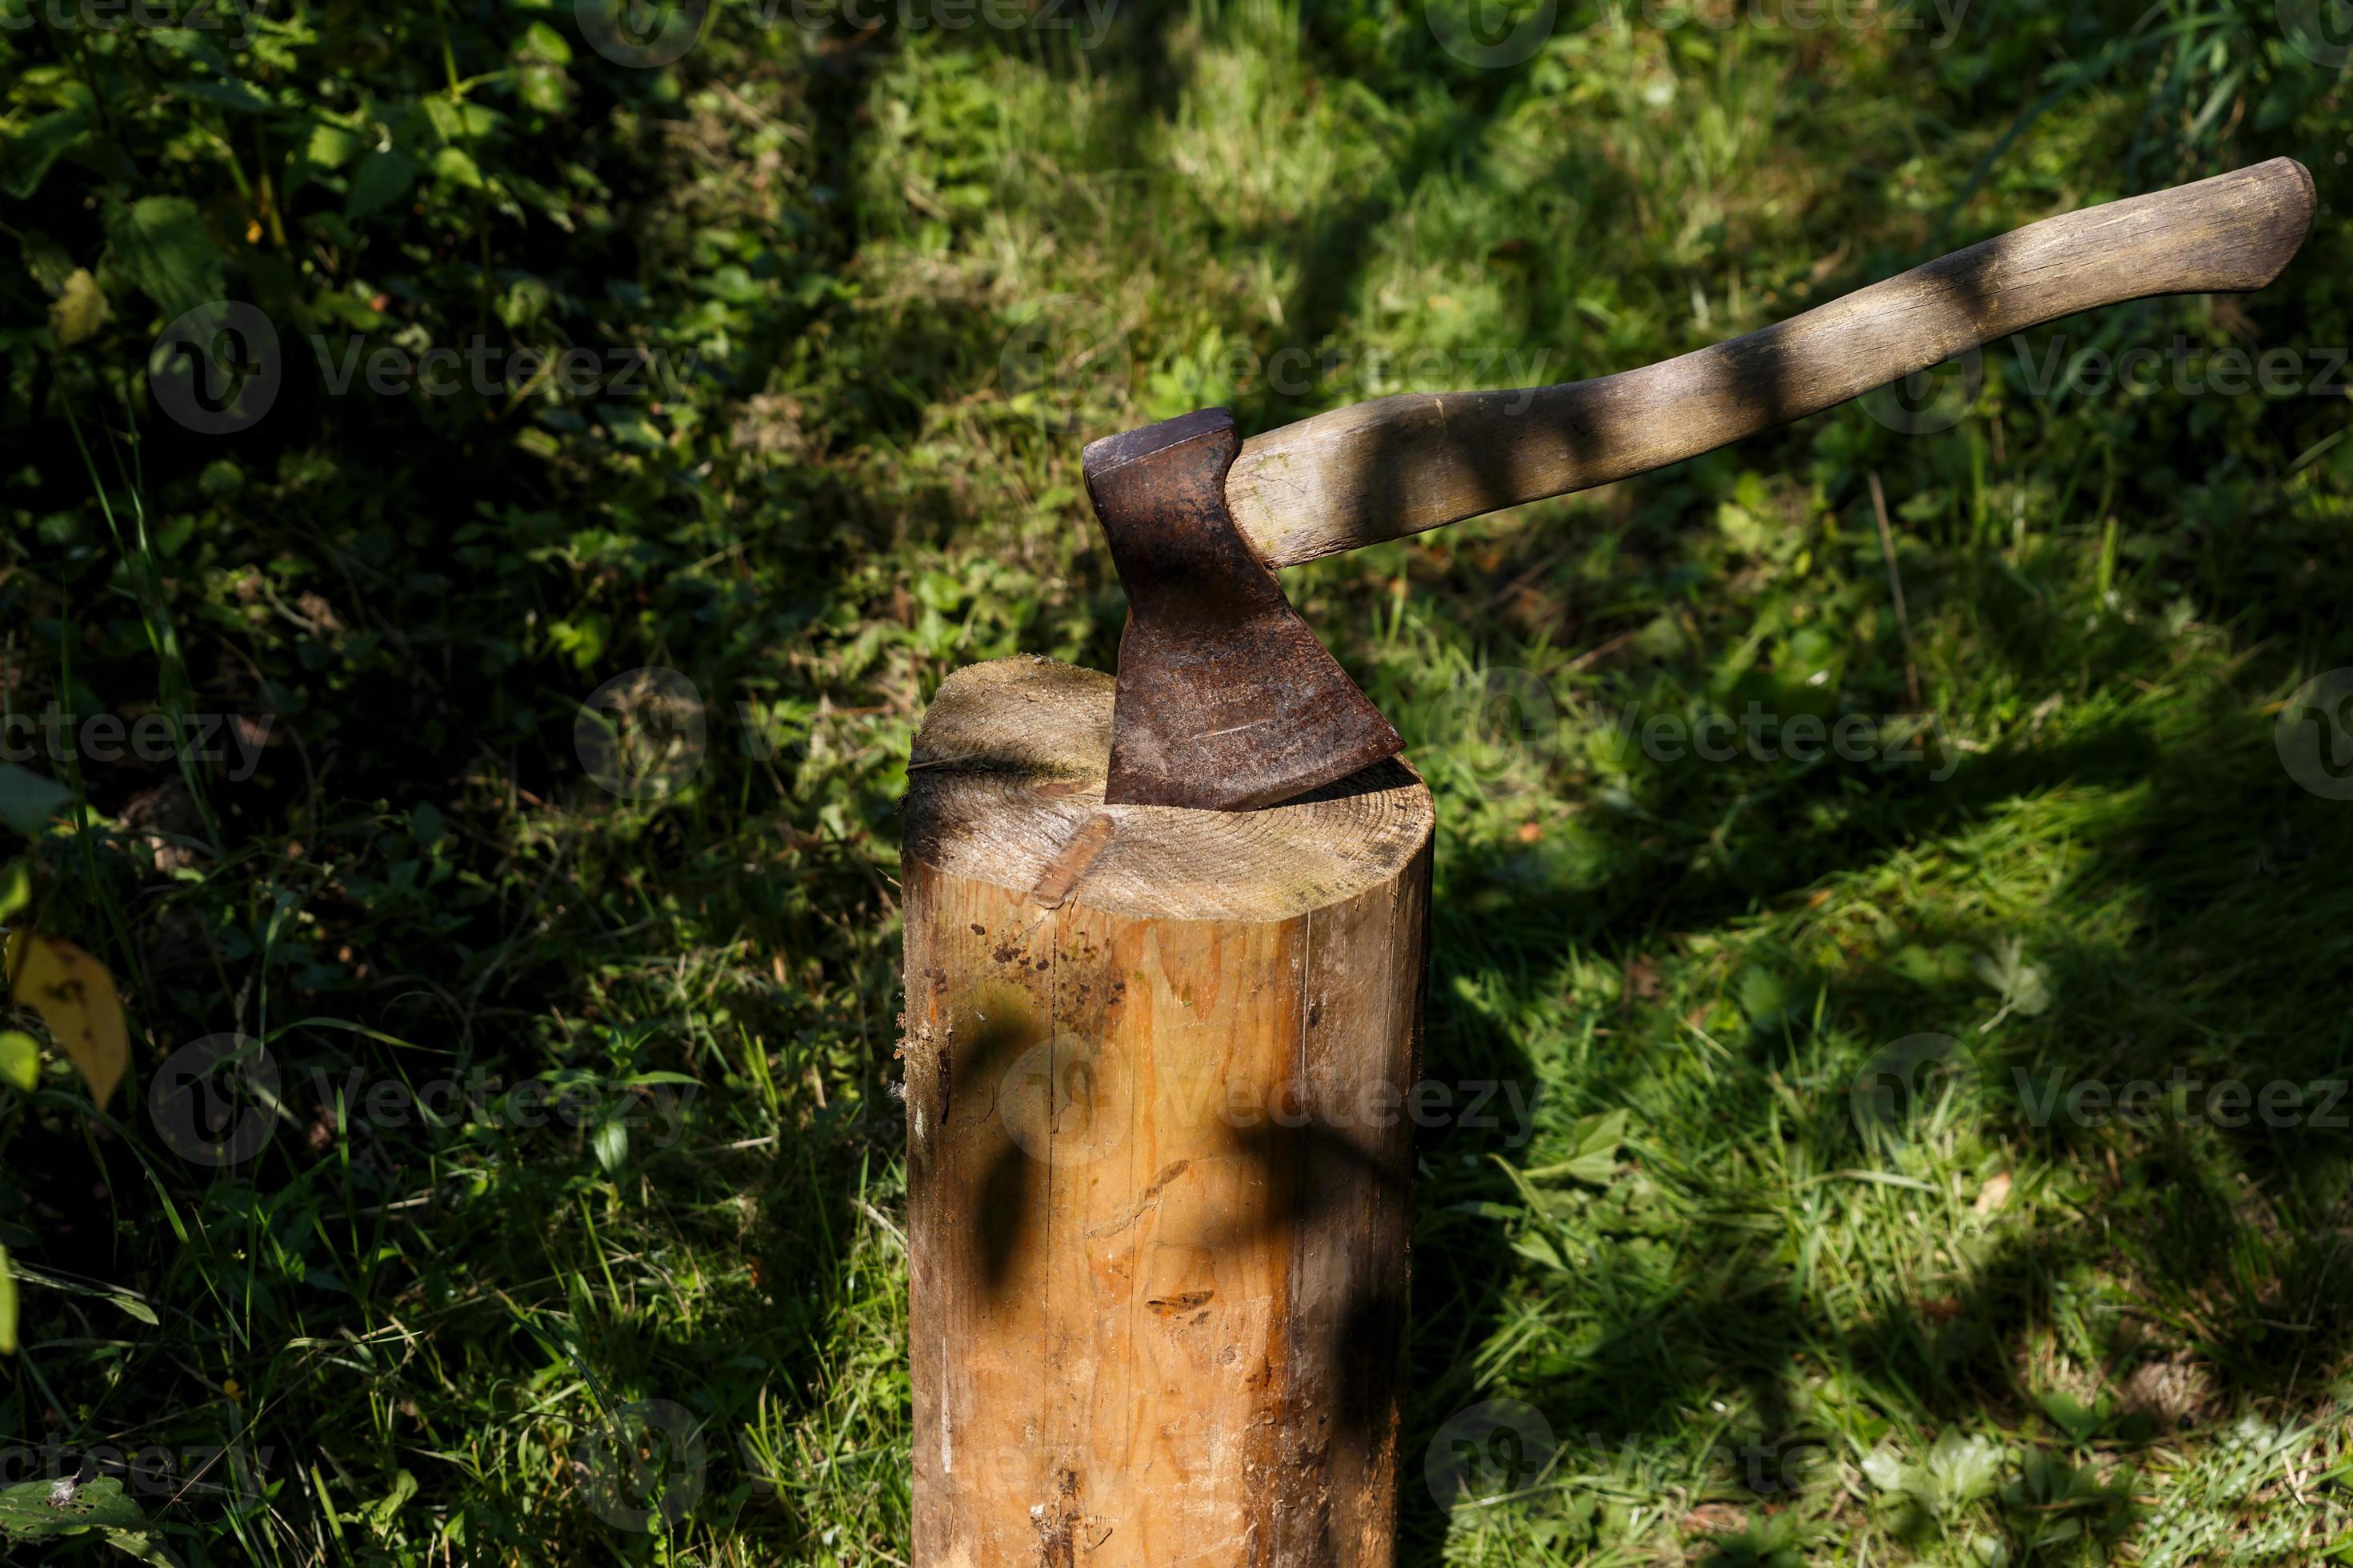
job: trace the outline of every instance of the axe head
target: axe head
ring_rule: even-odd
[[[1224,482],[1241,445],[1227,410],[1207,409],[1092,443],[1082,452],[1086,484],[1128,599],[1130,616],[1120,647],[1106,801],[1237,811],[1272,805],[1346,776],[1400,750],[1403,742],[1286,602],[1273,571],[1246,543],[1228,511]]]

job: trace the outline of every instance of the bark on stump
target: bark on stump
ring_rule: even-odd
[[[1392,1562],[1413,1163],[1406,1097],[1419,1070],[1432,810],[1426,788],[1395,761],[1283,807],[1233,814],[1103,805],[1113,681],[1098,673],[1027,658],[967,668],[944,684],[916,741],[904,813],[914,1560],[919,1568],[1368,1568]]]

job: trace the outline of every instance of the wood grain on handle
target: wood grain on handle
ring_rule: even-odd
[[[2087,309],[2159,294],[2255,290],[2275,278],[2306,238],[2316,205],[2312,180],[2299,163],[2283,157],[2222,176],[2039,221],[1856,291],[1779,324],[1653,365],[1597,379],[1528,390],[1388,396],[1325,414],[1250,438],[1228,477],[1228,507],[1243,534],[1277,568],[1641,473],[1827,408],[1991,341]]]

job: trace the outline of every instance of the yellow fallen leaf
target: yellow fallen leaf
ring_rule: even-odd
[[[2006,1204],[2012,1186],[2012,1176],[2006,1171],[1995,1174],[1985,1182],[1973,1205],[1974,1212],[1980,1216],[1989,1215],[2000,1209]]]
[[[95,1103],[103,1110],[124,1074],[128,1058],[127,1029],[112,977],[100,962],[69,942],[53,937],[20,931],[10,934],[5,961],[15,1000],[37,1011],[62,1049],[85,1078]]]
[[[111,317],[111,308],[91,273],[85,269],[76,269],[67,277],[58,298],[49,306],[49,328],[59,348],[69,347],[97,333]]]

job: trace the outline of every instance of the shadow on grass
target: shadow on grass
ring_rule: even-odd
[[[2110,939],[2038,940],[2032,953],[2056,1001],[2048,1014],[1968,1041],[1983,1132],[2030,1163],[2077,1173],[2071,1222],[1992,1237],[1937,1291],[1841,1321],[1810,1298],[1783,1232],[1765,1193],[1712,1190],[1704,1168],[1685,1173],[1701,1195],[1660,1257],[1652,1237],[1604,1238],[1580,1273],[1531,1286],[1492,1224],[1440,1229],[1421,1249],[1415,1343],[1423,1436],[1464,1377],[1464,1355],[1513,1310],[1550,1314],[1576,1352],[1514,1366],[1510,1386],[1535,1401],[1557,1434],[1662,1437],[1699,1401],[1729,1404],[1768,1443],[1820,1436],[1802,1415],[1809,1374],[1831,1368],[1862,1383],[1875,1404],[1934,1431],[1990,1411],[2005,1424],[2034,1422],[2048,1394],[2027,1352],[2091,1281],[2113,1283],[2145,1321],[2105,1341],[2106,1373],[2155,1366],[2075,1433],[2041,1421],[2054,1453],[2093,1439],[2128,1454],[2184,1426],[2217,1427],[2258,1406],[2284,1420],[2318,1415],[2353,1341],[2344,1246],[2353,1048],[2329,1002],[2353,926],[2353,890],[2330,873],[2353,855],[2353,817],[2296,788],[2273,753],[2269,724],[2236,713],[2168,742],[2126,724],[2045,746],[1965,757],[1941,784],[1913,778],[1859,793],[1831,770],[1761,782],[1776,805],[1750,811],[1721,839],[1694,834],[1667,850],[1633,844],[1597,888],[1546,887],[1498,845],[1456,846],[1442,873],[1459,906],[1484,885],[1509,887],[1514,932],[1442,925],[1434,1030],[1517,1072],[1511,1034],[1447,996],[1450,974],[1526,1001],[1543,994],[1562,946],[1607,950],[1654,933],[1729,928],[1839,872],[1869,868],[1905,846],[1997,823],[2013,804],[2063,789],[2105,799],[2084,827],[2085,853],[2051,893],[2068,910],[2122,904],[2132,924]],[[1800,1023],[1752,1032],[1678,1110],[1725,1147],[1793,1140],[1824,1166],[1879,1168],[1842,1081],[1812,1084],[1812,1122],[1796,1124],[1771,1084],[1807,1081]],[[1983,989],[1936,988],[1883,964],[1799,977],[1791,994],[1822,994],[1823,1029],[1884,1042],[1992,1010]],[[2137,1127],[2071,1114],[2051,1085],[2198,1082],[2297,1085],[2294,1108],[2275,1117],[2161,1110]],[[1623,1046],[1579,1085],[1589,1105],[1623,1105],[1650,1068]],[[2066,1502],[2094,1540],[2115,1541],[2134,1514],[2120,1492]],[[1903,931],[1913,947],[1984,949],[2003,932],[1956,921]],[[1629,1013],[1622,1039],[1679,1052],[1683,1026],[1652,1007]],[[1409,1489],[1408,1533],[1433,1562],[1444,1516]],[[1889,1226],[1945,1199],[1875,1188]],[[2031,1510],[2007,1514],[2016,1552],[2035,1529]],[[2020,1484],[2048,1489],[2075,1484],[2045,1464]],[[1485,1196],[1511,1205],[1511,1189],[1491,1180]]]

